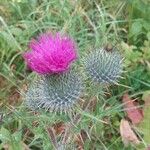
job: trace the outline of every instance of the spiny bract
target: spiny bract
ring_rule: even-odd
[[[98,49],[94,51],[87,56],[84,61],[85,67],[85,69],[90,78],[96,82],[101,83],[107,84],[110,83],[116,83],[118,78],[121,75],[123,66],[122,63],[123,60],[121,56],[117,51],[113,51],[109,52],[104,49]]]
[[[26,95],[25,99],[27,104],[30,108],[35,110],[39,108],[42,108],[48,111],[61,112],[65,112],[68,110],[70,110],[77,101],[79,98],[83,88],[82,79],[80,75],[74,71],[70,71],[62,74],[48,75],[39,76],[37,80],[30,86],[26,94]]]

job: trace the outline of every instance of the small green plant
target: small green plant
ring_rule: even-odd
[[[143,44],[143,41],[147,39],[147,34],[150,34],[150,28],[149,21],[150,23],[150,18],[148,17],[150,13],[150,5],[148,0],[137,0],[131,1],[133,0],[128,0],[128,4],[129,18],[129,35],[128,33],[129,42],[132,44],[137,45],[139,46]]]

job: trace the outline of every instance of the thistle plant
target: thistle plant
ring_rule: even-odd
[[[82,79],[80,75],[73,69],[71,69],[71,63],[77,59],[77,54],[76,45],[74,41],[69,36],[63,35],[59,33],[55,34],[50,33],[46,33],[39,36],[37,40],[32,40],[29,46],[31,51],[26,52],[23,56],[27,63],[27,66],[32,70],[38,73],[38,76],[36,80],[32,82],[26,94],[25,99],[27,106],[34,110],[42,108],[49,111],[60,112],[65,112],[73,107],[76,101],[78,100],[82,90]]]
[[[41,109],[45,109],[46,111],[59,112],[66,112],[72,109],[79,99],[83,89],[83,83],[82,78],[80,72],[70,66],[77,58],[77,47],[73,39],[68,36],[58,33],[54,34],[50,33],[46,33],[39,36],[36,41],[34,38],[29,45],[30,51],[25,52],[23,56],[29,68],[34,71],[38,74],[37,78],[33,81],[28,90],[26,94],[25,99],[27,106],[34,110]],[[96,82],[101,83],[116,83],[122,71],[122,58],[117,51],[113,51],[109,52],[104,49],[99,49],[89,54],[85,59],[84,64],[85,72],[89,78]]]
[[[26,101],[28,106],[33,109],[43,108],[43,109],[56,112],[64,112],[67,110],[73,109],[72,108],[78,99],[82,90],[82,81],[79,75],[79,74],[72,70],[66,73],[51,75],[45,75],[39,76],[37,80],[33,83],[26,94]]]
[[[94,51],[87,56],[86,57],[84,60],[85,71],[86,71],[87,76],[95,82],[104,84],[117,83],[117,81],[120,76],[122,72],[122,62],[123,60],[120,54],[116,51],[115,50],[111,51],[107,51],[103,48],[102,48]]]

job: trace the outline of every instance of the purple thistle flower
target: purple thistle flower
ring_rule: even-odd
[[[26,62],[27,62],[27,66],[32,70],[40,74],[51,74],[64,72],[69,69],[70,65],[73,61],[77,59],[77,54],[76,45],[74,41],[69,36],[63,35],[62,35],[59,33],[54,34],[50,33],[46,33],[41,35],[37,38],[37,40],[34,39],[30,41],[29,47],[31,50],[32,51],[25,52],[23,56]]]

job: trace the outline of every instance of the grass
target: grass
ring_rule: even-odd
[[[0,149],[21,150],[23,149],[48,150],[54,149],[58,145],[63,145],[59,142],[63,141],[66,142],[66,137],[69,137],[68,142],[72,145],[84,146],[84,149],[111,150],[132,150],[137,149],[132,145],[125,147],[121,140],[119,129],[119,125],[121,118],[124,118],[123,104],[121,102],[121,98],[124,93],[129,92],[131,96],[141,98],[141,95],[150,88],[150,83],[149,79],[150,75],[149,68],[147,64],[150,54],[146,55],[142,49],[149,49],[149,45],[140,44],[136,42],[134,44],[135,37],[138,39],[137,33],[133,35],[128,36],[128,31],[130,31],[134,19],[127,13],[130,2],[118,0],[108,1],[102,1],[98,0],[88,1],[80,0],[76,2],[72,0],[50,0],[25,0],[21,2],[14,0],[2,0],[0,7],[1,14],[0,21],[1,26],[0,29],[0,93],[0,124],[1,128],[0,133]],[[125,64],[125,70],[127,72],[123,74],[124,79],[121,79],[118,86],[111,86],[105,93],[96,87],[92,93],[95,97],[95,100],[88,96],[84,99],[86,99],[87,106],[82,108],[82,102],[79,109],[77,109],[77,116],[60,115],[56,114],[43,112],[37,113],[30,110],[25,107],[22,94],[26,91],[26,89],[30,82],[35,77],[35,73],[29,73],[26,69],[22,56],[23,52],[29,48],[27,46],[30,39],[45,31],[59,31],[69,33],[78,43],[79,54],[81,58],[86,53],[96,48],[101,47],[109,43],[118,47],[120,51],[127,60],[127,64]],[[126,47],[121,45],[123,42],[137,47],[133,51],[133,58],[130,54],[126,53]],[[51,127],[56,126],[56,131],[61,130],[64,124],[66,129],[66,136],[64,137],[59,133],[55,136]],[[82,135],[83,141],[78,137]],[[144,35],[143,40],[147,40]],[[93,108],[88,107],[93,104]],[[131,39],[134,35],[134,40]],[[136,55],[137,52],[141,54]]]

